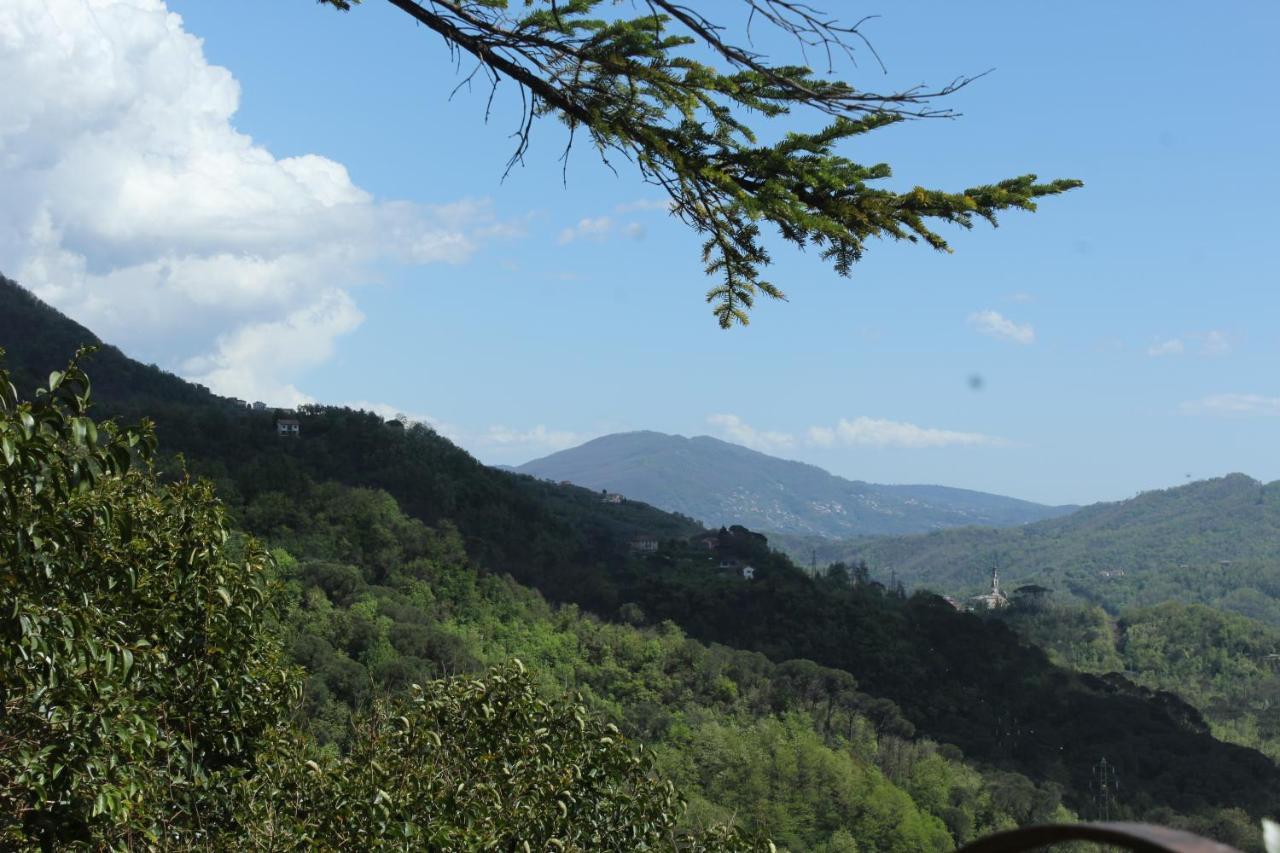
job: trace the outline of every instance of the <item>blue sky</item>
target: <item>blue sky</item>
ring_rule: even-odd
[[[697,238],[664,215],[659,195],[623,164],[615,176],[584,149],[571,158],[565,185],[558,162],[564,133],[550,122],[538,127],[526,165],[502,179],[516,113],[509,85],[484,124],[484,91],[448,96],[459,78],[438,40],[380,1],[341,15],[306,0],[197,2],[148,0],[16,0],[0,17],[20,38],[0,42],[0,72],[27,83],[1,96],[0,139],[0,176],[20,197],[0,223],[0,269],[140,357],[240,396],[362,404],[430,420],[485,461],[515,464],[602,433],[630,429],[716,435],[874,482],[938,482],[1056,503],[1106,500],[1237,470],[1265,480],[1280,479],[1280,301],[1275,253],[1279,60],[1270,39],[1280,21],[1277,4],[917,3],[855,9],[883,15],[865,28],[890,70],[885,77],[867,57],[844,76],[873,89],[995,70],[951,99],[961,119],[902,124],[861,139],[848,156],[894,166],[893,185],[957,189],[1026,172],[1085,180],[1086,187],[987,229],[949,233],[955,254],[881,243],[843,280],[813,257],[778,246],[771,276],[791,301],[759,305],[749,328],[721,332],[706,307]]]

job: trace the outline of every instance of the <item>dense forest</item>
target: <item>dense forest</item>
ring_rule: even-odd
[[[775,663],[760,654],[696,642],[670,621],[650,625],[638,606],[625,609],[629,622],[606,623],[571,605],[555,607],[534,591],[471,563],[459,534],[449,525],[435,531],[403,515],[387,493],[330,484],[310,487],[301,495],[264,494],[236,511],[241,526],[282,547],[275,554],[295,603],[287,627],[294,658],[310,673],[303,712],[319,741],[343,746],[349,715],[379,694],[449,674],[476,673],[518,657],[550,695],[576,693],[593,710],[656,751],[658,770],[690,798],[689,829],[735,820],[793,850],[845,850],[855,837],[862,845],[885,850],[940,850],[1001,827],[1066,818],[1059,785],[1037,785],[1015,772],[978,770],[962,761],[960,752],[919,737],[894,703],[864,694],[850,674],[799,659]]]
[[[1206,606],[1169,602],[1151,607],[1130,609],[1114,617],[1096,605],[1042,603],[1031,606],[1016,606],[995,614],[1030,641],[1047,650],[1054,661],[1078,670],[1096,673],[1122,672],[1129,680],[1150,688],[1175,693],[1199,709],[1218,738],[1257,749],[1280,761],[1280,628]]]
[[[820,561],[867,562],[876,576],[886,581],[890,573],[910,587],[922,586],[959,596],[985,590],[994,564],[1008,583],[1040,584],[1079,602],[1098,604],[1114,614],[1126,608],[1152,606],[1168,600],[1211,605],[1280,626],[1280,483],[1263,484],[1239,473],[1170,489],[1149,491],[1127,501],[1089,506],[1065,517],[1002,530],[973,527],[905,537],[875,537],[838,541],[783,537],[776,543],[807,557],[815,548]]]
[[[299,410],[300,437],[277,437],[274,413],[236,405],[107,349],[88,360],[99,416],[153,417],[161,444],[154,471],[168,489],[188,489],[185,471],[207,479],[223,502],[229,526],[242,532],[226,548],[234,565],[248,559],[282,587],[273,643],[308,674],[292,719],[305,743],[294,750],[340,777],[361,758],[390,748],[386,703],[413,702],[426,688],[439,715],[422,726],[452,726],[449,708],[466,715],[465,678],[518,657],[525,671],[488,670],[518,709],[540,701],[554,717],[579,693],[589,715],[652,750],[653,767],[690,801],[688,811],[639,796],[691,837],[742,830],[741,844],[764,834],[793,849],[942,849],[998,826],[1095,814],[1089,784],[1094,765],[1104,757],[1124,773],[1125,789],[1111,814],[1189,826],[1247,847],[1254,843],[1253,821],[1280,800],[1280,771],[1262,753],[1215,739],[1203,714],[1160,687],[1061,666],[1007,624],[960,613],[927,592],[910,596],[838,567],[815,578],[772,549],[765,537],[740,527],[708,532],[689,520],[634,503],[605,504],[596,493],[486,468],[430,430],[330,406]],[[24,342],[8,354],[17,381],[44,384],[57,347],[91,336],[7,284],[0,340]],[[274,790],[300,791],[322,803],[343,795],[290,772],[270,780]],[[601,802],[649,784],[625,776],[621,788],[600,791]],[[661,542],[654,553],[635,553],[628,545],[641,535]],[[263,793],[235,788],[259,805]],[[275,551],[265,563],[258,540]]]

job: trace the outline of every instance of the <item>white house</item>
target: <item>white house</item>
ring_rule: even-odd
[[[753,580],[755,575],[755,568],[749,565],[744,565],[741,569],[741,577],[745,580]]]
[[[279,418],[276,423],[278,436],[295,437],[300,437],[300,423],[297,419],[289,418]]]
[[[654,553],[658,551],[659,545],[657,538],[653,537],[638,537],[630,541],[630,546],[633,551],[645,553]]]

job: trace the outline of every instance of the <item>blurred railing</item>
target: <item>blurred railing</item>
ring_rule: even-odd
[[[1138,853],[1241,853],[1237,849],[1187,832],[1150,824],[1117,822],[1035,826],[1006,831],[986,837],[963,847],[957,853],[1022,853],[1076,841],[1092,842]]]

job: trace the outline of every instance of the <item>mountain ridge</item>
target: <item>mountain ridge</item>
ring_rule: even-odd
[[[300,435],[278,436],[272,411],[252,411],[107,348],[86,366],[97,389],[118,388],[94,410],[129,421],[145,415],[156,422],[167,471],[176,450],[184,455],[188,472],[211,480],[232,515],[252,512],[253,527],[270,541],[306,514],[300,498],[329,484],[374,490],[369,499],[396,501],[409,517],[462,537],[469,576],[527,585],[546,601],[573,605],[601,620],[641,620],[657,629],[669,622],[699,640],[805,668],[810,662],[844,672],[868,694],[896,706],[918,735],[953,746],[987,769],[1023,774],[1036,785],[1058,786],[1073,808],[1087,808],[1091,768],[1098,753],[1131,768],[1128,805],[1133,816],[1181,814],[1189,821],[1245,810],[1254,819],[1280,799],[1280,769],[1260,752],[1215,740],[1195,709],[1172,696],[1153,693],[1118,676],[1098,677],[1062,669],[1002,624],[959,612],[934,595],[904,596],[873,583],[849,583],[831,572],[815,578],[769,547],[763,537],[739,527],[719,533],[717,554],[707,551],[698,523],[636,502],[604,503],[597,492],[492,470],[425,426],[389,422],[372,413],[321,405],[299,407]],[[0,279],[0,344],[10,344],[9,363],[37,381],[62,365],[87,331]],[[357,523],[347,535],[368,554],[361,568],[377,587],[400,576],[389,544],[379,532]],[[35,339],[18,305],[39,307],[56,340]],[[726,557],[749,562],[756,570],[752,580],[720,567]],[[631,546],[639,536],[660,541],[657,552],[643,554]],[[652,696],[643,719],[661,721],[661,698]],[[434,577],[435,557],[414,566]],[[120,366],[131,371],[129,383],[110,374]],[[339,500],[333,511],[348,514],[351,501]],[[326,564],[325,574],[341,586],[342,578]]]
[[[770,533],[813,534],[833,539],[866,534],[902,534],[973,525],[1014,526],[1073,512],[1074,506],[1054,507],[973,490],[928,484],[876,484],[840,477],[810,463],[783,459],[707,435],[688,437],[647,430],[606,435],[515,467],[515,471],[553,480],[565,480],[592,489],[610,491],[697,519],[713,527],[736,523]]]
[[[1145,491],[1127,500],[1090,505],[1066,516],[1008,529],[964,528],[900,537],[866,537],[833,542],[811,537],[775,537],[773,542],[794,555],[818,553],[819,559],[852,562],[866,560],[879,575],[891,571],[903,583],[954,593],[972,591],[985,583],[995,562],[1007,583],[1040,583],[1115,611],[1126,607],[1155,605],[1169,599],[1191,604],[1210,604],[1280,625],[1280,480],[1268,484],[1238,472],[1170,488]]]

